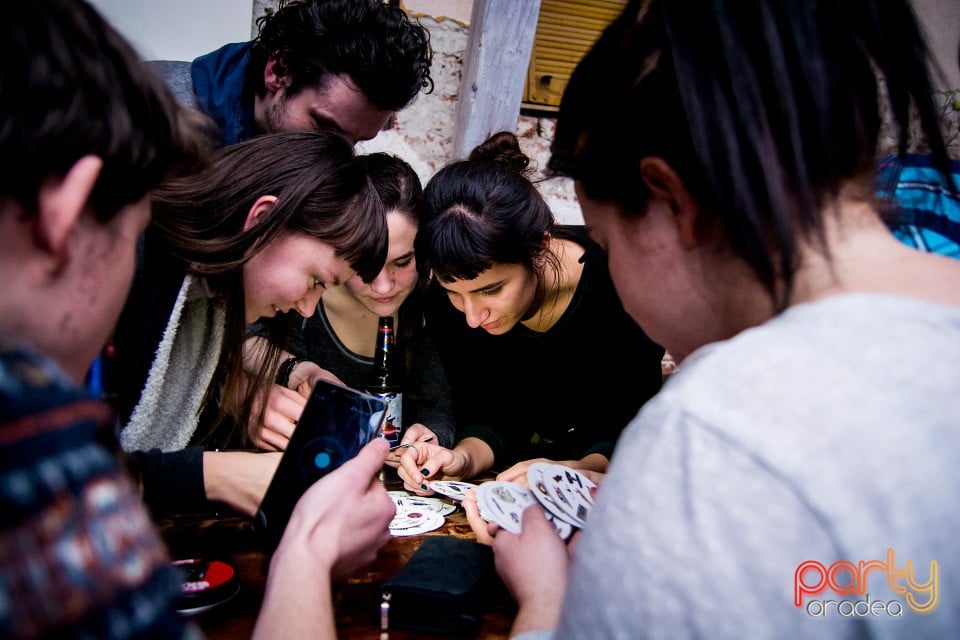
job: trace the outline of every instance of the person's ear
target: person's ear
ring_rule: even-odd
[[[547,264],[547,255],[550,249],[550,244],[552,235],[549,231],[545,231],[542,238],[539,249],[533,259],[533,263],[538,269],[542,269]]]
[[[269,57],[264,68],[264,85],[268,93],[275,93],[281,89],[286,89],[290,84],[290,77],[283,62],[274,54]]]
[[[697,236],[696,231],[700,210],[698,205],[687,189],[682,179],[664,159],[656,157],[647,157],[640,161],[640,175],[651,194],[651,198],[657,198],[661,200],[669,207],[673,214],[681,246],[685,249],[690,250],[697,245]]]
[[[251,207],[244,224],[244,232],[252,227],[257,221],[260,215],[269,210],[277,200],[277,197],[272,195],[264,195],[259,197]]]
[[[49,177],[41,184],[37,199],[37,215],[34,234],[38,245],[53,256],[58,267],[65,263],[68,257],[69,241],[70,236],[84,210],[87,206],[103,165],[102,159],[93,155],[86,155],[77,160],[62,178]]]

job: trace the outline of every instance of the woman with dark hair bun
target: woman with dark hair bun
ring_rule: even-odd
[[[416,241],[417,264],[427,284],[427,328],[436,341],[452,387],[458,441],[452,449],[426,444],[403,453],[399,472],[409,490],[428,493],[431,479],[469,479],[491,468],[502,470],[499,479],[521,479],[532,461],[546,459],[580,469],[604,471],[621,429],[660,388],[662,348],[651,341],[624,311],[613,288],[603,252],[589,240],[583,227],[557,226],[548,207],[525,173],[529,162],[513,133],[499,132],[472,151],[468,159],[444,167],[426,184],[424,212]]]

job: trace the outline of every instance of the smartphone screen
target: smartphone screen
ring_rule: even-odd
[[[254,521],[254,527],[269,547],[276,547],[295,505],[303,493],[316,481],[356,455],[360,449],[377,435],[386,411],[386,403],[377,397],[346,387],[320,380],[312,390],[297,425],[268,488]]]

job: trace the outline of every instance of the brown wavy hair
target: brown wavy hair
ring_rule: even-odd
[[[204,405],[224,399],[207,435],[217,432],[230,415],[238,426],[247,424],[257,389],[267,387],[280,358],[280,349],[272,345],[249,385],[243,386],[242,348],[247,337],[242,272],[244,263],[284,232],[303,233],[331,245],[336,256],[345,259],[366,282],[375,277],[385,263],[388,236],[383,205],[363,164],[355,156],[352,144],[336,132],[284,132],[264,135],[219,150],[209,168],[191,176],[169,181],[154,193],[154,228],[171,254],[182,262],[185,272],[202,277],[227,311],[224,344],[213,380],[206,392]],[[274,195],[278,200],[249,229],[243,229],[248,213],[261,195]],[[236,433],[245,434],[245,428],[235,428]],[[282,322],[275,331],[286,330]],[[272,342],[283,344],[283,336]]]

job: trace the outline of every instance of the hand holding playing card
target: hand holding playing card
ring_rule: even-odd
[[[480,514],[476,493],[476,487],[467,492],[461,502],[463,508],[468,522],[476,537],[478,542],[488,545],[492,545],[493,540],[499,527],[496,523],[485,520]]]
[[[520,607],[520,616],[525,612],[537,613],[537,628],[544,626],[554,628],[558,620],[564,591],[566,587],[570,556],[566,545],[557,535],[542,509],[534,506],[524,510],[521,523],[522,532],[516,535],[505,530],[498,531],[493,541],[494,557],[497,570],[504,583]],[[523,628],[524,622],[519,616],[514,622],[514,628]]]
[[[476,491],[479,515],[485,520],[492,522],[513,533],[520,533],[520,524],[523,511],[531,505],[543,506],[543,500],[528,488],[516,483],[493,481],[481,484]],[[574,530],[569,520],[548,512],[546,517],[562,540],[566,540]]]
[[[498,474],[495,479],[498,481],[512,482],[516,482],[527,487],[527,472],[530,466],[536,463],[552,463],[554,462],[543,457],[519,462]]]
[[[465,454],[460,451],[448,449],[439,445],[428,443],[421,444],[417,443],[415,448],[407,448],[401,457],[397,475],[404,481],[404,489],[424,496],[433,492],[428,483],[434,480],[439,480],[446,477],[460,477],[463,473],[466,465]]]

